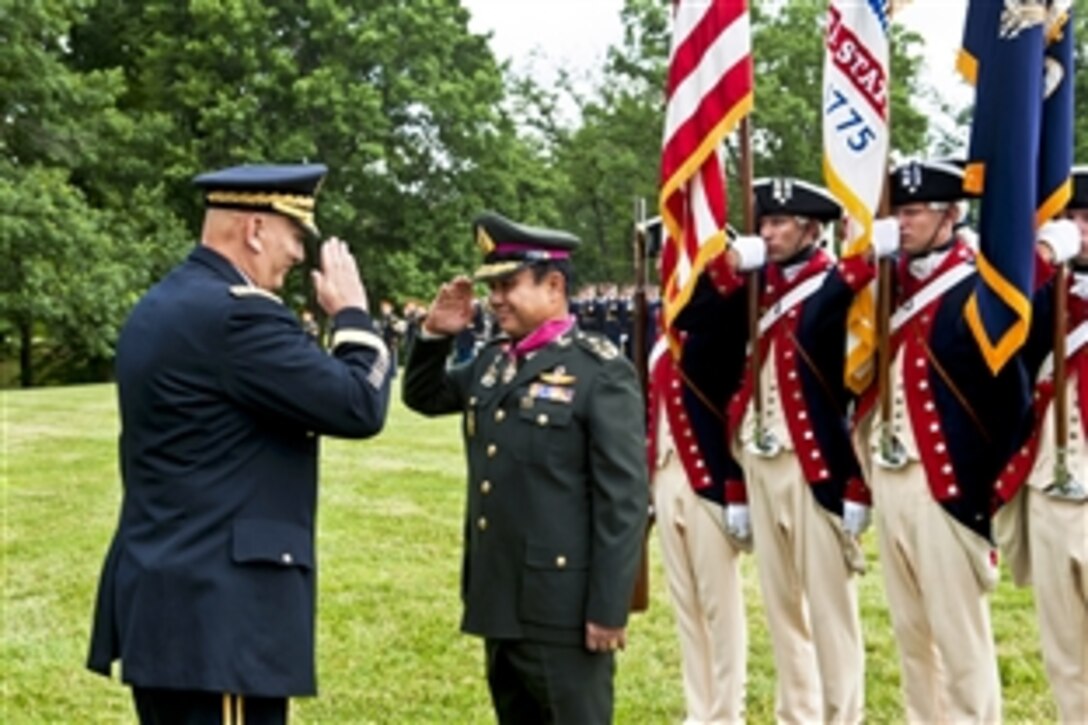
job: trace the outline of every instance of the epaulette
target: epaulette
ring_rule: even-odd
[[[230,287],[230,292],[232,296],[237,298],[258,297],[266,298],[282,305],[283,303],[282,299],[273,293],[256,286],[246,285],[235,285]]]
[[[620,353],[619,349],[606,337],[594,333],[590,333],[583,331],[578,331],[575,337],[579,344],[601,360],[611,360],[617,358]]]

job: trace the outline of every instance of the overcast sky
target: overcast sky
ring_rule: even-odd
[[[475,32],[493,31],[492,47],[499,59],[511,59],[515,70],[533,69],[537,76],[546,80],[553,69],[560,64],[592,74],[602,67],[607,46],[621,42],[622,30],[619,15],[624,0],[462,0],[474,17],[469,26]],[[961,39],[966,0],[913,0],[900,13],[898,20],[921,35],[926,43],[923,54],[925,61],[924,82],[935,87],[944,99],[962,107],[970,102],[971,92],[955,72],[955,57]]]

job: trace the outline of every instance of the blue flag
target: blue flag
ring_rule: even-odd
[[[968,165],[963,186],[967,192],[981,195],[978,266],[982,283],[969,300],[964,315],[992,371],[996,374],[1024,343],[1030,323],[1035,231],[1044,214],[1058,213],[1067,201],[1072,154],[1071,77],[1064,78],[1068,93],[1068,117],[1063,126],[1061,84],[1055,84],[1049,97],[1053,104],[1044,104],[1046,68],[1052,68],[1047,45],[1048,28],[1059,28],[1059,22],[1048,23],[1048,5],[1038,0],[1015,0],[1003,3],[990,0],[970,0],[960,70],[970,71],[972,66],[963,62],[964,56],[974,61],[976,96]],[[1060,33],[1049,36],[1071,44],[1071,26],[1063,18]],[[1044,121],[1044,105],[1053,117]],[[1061,43],[1054,43],[1055,54]]]
[[[1073,138],[1074,116],[1074,102],[1073,29],[1071,11],[1057,14],[1052,13],[1046,29],[1046,49],[1044,59],[1044,100],[1043,104],[1036,220],[1037,227],[1053,218],[1062,211],[1072,196],[1071,170],[1073,165],[1074,142]]]

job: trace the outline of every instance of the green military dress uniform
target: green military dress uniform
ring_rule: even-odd
[[[403,391],[405,404],[426,416],[460,412],[469,468],[461,591],[464,604],[462,631],[485,638],[492,694],[500,721],[608,722],[611,718],[613,654],[589,652],[584,645],[586,621],[614,629],[625,625],[647,520],[648,482],[644,451],[644,410],[634,368],[606,338],[572,328],[519,361],[509,351],[509,341],[500,339],[486,346],[476,359],[460,367],[446,368],[453,338],[418,339],[409,353]],[[516,660],[528,650],[546,671],[526,677],[524,670],[510,683],[495,660],[504,645]],[[532,694],[521,698],[513,691],[528,687]],[[536,699],[542,710],[524,704]]]

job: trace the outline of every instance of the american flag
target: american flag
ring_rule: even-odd
[[[725,249],[727,215],[722,142],[752,108],[753,82],[750,26],[746,0],[677,0],[674,4],[674,18],[667,87],[667,102],[662,155],[660,206],[666,237],[661,256],[663,319],[666,332],[687,301],[706,262]]]

